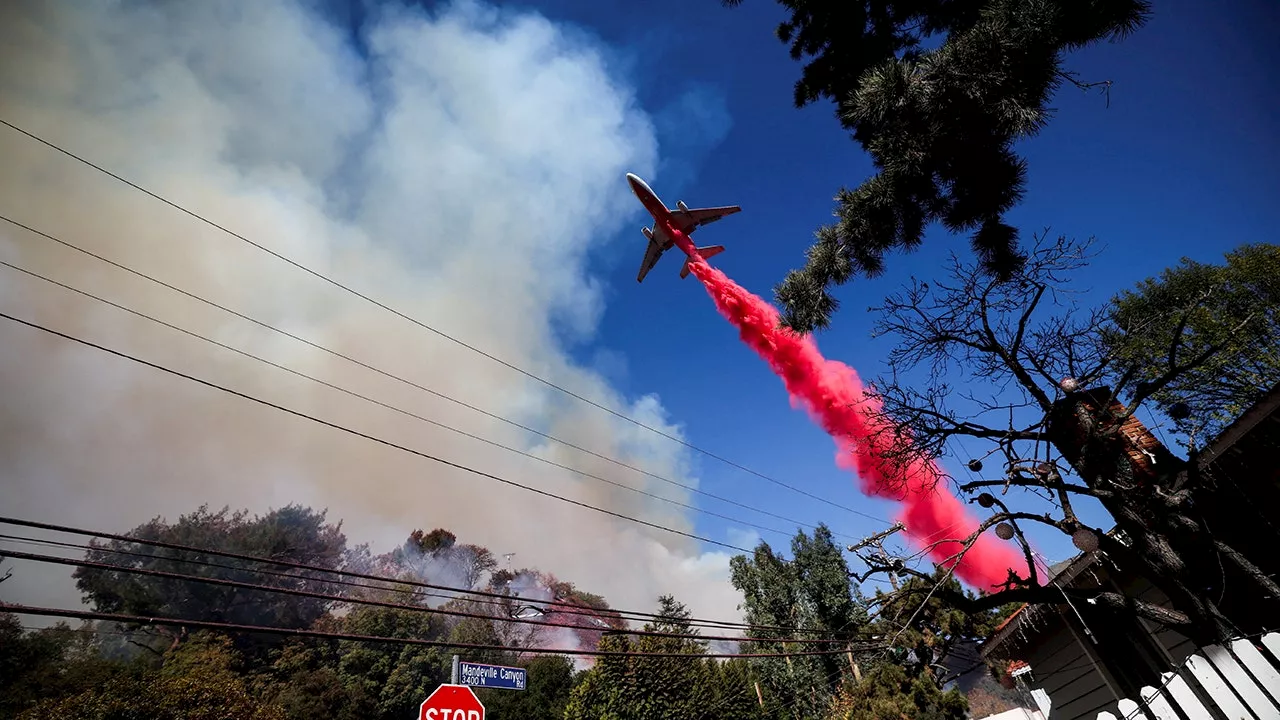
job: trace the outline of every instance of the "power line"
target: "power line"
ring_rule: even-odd
[[[502,599],[514,597],[507,594],[453,587],[406,579],[389,578],[371,574],[258,556],[210,548],[204,548],[157,540],[91,530],[30,520],[0,516],[0,524],[5,524],[76,535],[86,536],[186,552],[207,554],[231,559],[376,581],[463,593],[473,595]],[[744,628],[788,632],[816,632],[820,631],[783,626],[691,619],[691,622],[728,628]],[[613,611],[623,614],[655,619],[664,618],[660,614],[635,611]],[[582,609],[580,605],[561,601],[533,601],[550,606]]]
[[[62,632],[83,633],[99,635],[116,635],[129,637],[139,633],[119,630],[115,630],[99,627],[85,627],[77,628],[53,626],[39,627],[41,626],[22,625],[21,629],[32,633],[47,632],[58,633]],[[163,637],[158,635],[148,635],[151,637]]]
[[[170,618],[154,617],[29,606],[0,601],[0,611],[16,614],[105,621],[125,624],[162,625],[233,632],[241,632],[312,638],[461,649],[483,651],[496,651],[601,657],[636,657],[696,659],[775,658],[828,655],[847,652],[843,649],[828,651],[804,651],[788,653],[675,653],[611,651],[568,649],[543,649],[419,639],[361,635],[321,631]]]
[[[9,550],[2,553],[5,558],[64,565],[188,582],[194,582],[217,586],[336,602],[472,619],[493,620],[542,627],[595,630],[581,625],[537,621],[525,618],[496,616],[441,608],[434,608],[355,597],[347,597],[307,590],[272,586],[221,578],[168,572],[164,571]],[[609,628],[599,629],[611,634],[714,641],[745,642],[752,638]],[[847,642],[842,640],[804,639],[787,638],[776,640],[783,643],[824,644]],[[324,583],[323,578],[294,578]]]
[[[317,578],[308,576],[208,561],[135,552],[109,547],[4,534],[0,534],[0,541],[23,544],[102,552],[129,557],[194,565],[200,567],[216,568],[249,574],[295,580],[310,580],[336,585],[408,595],[415,598],[426,597],[498,606],[507,605],[514,602],[540,603],[540,601],[513,595],[506,595],[508,602],[491,599],[420,591],[399,587],[388,587],[334,578]],[[626,612],[613,610],[601,611],[581,607],[577,609],[556,609],[556,614],[597,616],[613,613],[623,617]],[[404,582],[388,578],[383,582],[399,584]],[[635,618],[619,617],[629,621]],[[4,557],[4,552],[0,549],[0,557]],[[473,592],[459,589],[457,592]]]
[[[283,365],[150,315],[5,261],[0,259],[1,265],[179,332],[318,384],[454,433],[578,475],[686,509],[757,529],[786,536],[790,533],[705,509],[608,479],[463,430],[381,401]],[[681,487],[694,488],[670,480]]]
[[[878,518],[819,496],[754,470],[653,427],[541,377],[412,317],[345,284],[298,262],[224,226],[174,202],[76,154],[7,121],[0,117],[0,122],[11,129],[64,155],[115,179],[193,218],[246,243],[302,271],[460,346],[485,357],[544,385],[729,466],[838,509],[882,521]]]
[[[75,548],[154,560],[176,562],[208,568],[231,570],[250,575],[261,575],[288,580],[305,580],[316,583],[342,585],[374,591],[400,593],[413,597],[432,597],[478,603],[476,605],[507,606],[546,602],[509,594],[494,593],[505,601],[412,591],[403,588],[385,587],[330,578],[317,578],[252,568],[244,568],[207,561],[167,557],[74,543],[68,543],[35,538],[16,538],[12,536],[0,536],[4,541]],[[165,571],[134,568],[127,565],[112,565],[89,561],[80,561],[66,557],[0,550],[0,557],[37,562],[53,562],[60,565],[78,565],[87,568],[106,569],[173,579],[186,579],[206,582],[204,575],[189,575],[169,573]],[[807,639],[732,637],[720,637],[716,635],[675,635],[649,631],[633,632],[608,626],[568,625],[547,623],[509,616],[503,619],[524,624],[553,626],[586,630],[598,630],[627,634],[655,634],[673,637],[701,638],[710,641],[756,642],[791,642],[802,643],[825,642],[845,642],[819,639]],[[637,620],[625,616],[629,612],[617,610],[596,610],[572,604],[570,610],[552,610],[560,615],[582,615],[601,620],[615,613],[618,620]],[[425,610],[415,605],[395,605],[404,610],[419,610],[446,615],[456,615],[462,618],[498,618],[492,615],[477,615],[461,611]],[[286,588],[277,588],[270,585],[251,585],[250,589],[287,594],[296,594]],[[322,600],[360,603],[363,601],[341,596],[314,596]],[[700,625],[708,621],[684,620],[691,626],[706,626],[710,628],[727,629],[717,625]],[[381,583],[405,584],[407,580],[384,578]],[[759,629],[756,625],[738,624],[742,630]],[[650,619],[667,619],[664,615],[650,614]],[[458,588],[456,592],[479,592]],[[224,584],[220,579],[211,584]],[[821,630],[800,630],[817,633]]]
[[[812,530],[816,526],[703,490],[695,486],[670,479],[626,462],[575,444],[466,402],[317,343],[261,320],[235,310],[103,256],[58,237],[0,214],[0,219],[24,230],[189,298],[336,357],[444,400],[563,446],[693,493]],[[734,521],[772,532],[781,532],[742,521]],[[858,511],[860,515],[882,522],[887,522],[880,518]],[[73,291],[88,295],[80,290],[68,287]],[[95,299],[112,304],[95,296],[89,295]],[[35,273],[14,267],[31,275]]]
[[[292,580],[306,580],[383,592],[499,606],[514,604],[543,605],[555,605],[554,614],[578,615],[596,618],[614,616],[627,621],[645,621],[661,618],[659,614],[620,610],[610,608],[601,610],[566,602],[537,600],[516,595],[420,583],[406,579],[382,578],[378,582],[397,585],[409,584],[436,587],[460,594],[447,595],[398,587],[389,587],[333,578],[320,578],[194,559],[164,556],[130,551],[98,545],[91,545],[44,539],[0,534],[0,541],[101,552],[143,559],[187,564]],[[692,627],[704,627],[718,629],[760,629],[760,627],[744,623],[690,619],[684,621]],[[797,632],[820,632],[815,630],[793,629]],[[341,570],[327,570],[328,573],[341,574]],[[260,562],[278,562],[262,558]],[[0,559],[6,554],[0,549]]]
[[[296,410],[272,402],[171,368],[64,333],[42,325],[0,312],[0,316],[15,322],[173,375],[334,429],[463,471],[603,514],[692,539],[750,554],[751,550],[728,543],[667,527],[519,483],[503,477],[448,460]]]

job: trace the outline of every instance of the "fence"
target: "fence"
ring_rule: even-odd
[[[1224,645],[1209,646],[1190,656],[1173,672],[1163,673],[1161,687],[1143,687],[1140,693],[1143,705],[1131,699],[1119,701],[1118,708],[1124,720],[1280,720],[1280,633],[1273,632],[1256,639],[1264,650],[1256,646],[1254,640],[1238,639]],[[1111,711],[1097,714],[1097,720],[1119,720]]]

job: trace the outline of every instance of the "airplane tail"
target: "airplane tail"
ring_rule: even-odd
[[[713,246],[697,247],[695,249],[703,259],[709,258],[721,253],[726,249],[722,246],[717,245]],[[680,275],[681,279],[685,278],[690,274],[689,263],[689,259],[686,258],[681,270]]]

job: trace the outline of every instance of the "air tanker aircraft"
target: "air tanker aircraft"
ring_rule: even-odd
[[[644,180],[629,172],[626,177],[633,191],[654,219],[653,228],[643,227],[642,232],[649,242],[637,278],[640,283],[665,252],[678,243],[682,251],[691,258],[696,254],[704,258],[711,257],[723,251],[723,246],[694,247],[687,237],[697,228],[740,211],[740,206],[732,206],[690,209],[683,201],[677,203],[678,209],[673,211],[667,208]],[[681,279],[687,277],[690,271],[687,258],[680,272]]]

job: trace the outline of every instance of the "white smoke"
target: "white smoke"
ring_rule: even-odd
[[[658,157],[653,125],[590,39],[537,16],[462,1],[435,12],[390,5],[369,18],[356,42],[300,1],[171,3],[11,0],[0,5],[0,116],[74,151],[291,258],[523,368],[674,435],[680,433],[655,397],[628,399],[572,359],[568,348],[589,346],[602,310],[600,283],[588,270],[593,252],[637,211],[622,175],[652,172]],[[397,546],[412,529],[438,527],[604,595],[617,607],[648,609],[660,593],[673,593],[700,616],[739,618],[724,553],[702,553],[697,544],[443,466],[0,320],[0,455],[5,513],[120,532],[159,514],[171,519],[204,503],[261,510],[293,502],[329,508],[352,542],[371,542],[376,553]],[[689,458],[676,444],[564,396],[354,297],[14,132],[0,127],[0,212],[107,257],[449,395],[663,475],[696,484]],[[5,311],[486,472],[685,531],[693,526],[687,512],[484,445],[314,384],[0,267],[0,305]],[[244,322],[0,222],[0,257],[360,393],[603,477],[686,502],[688,493],[551,444]],[[65,570],[22,565],[0,590],[11,601],[66,605],[73,600]]]

